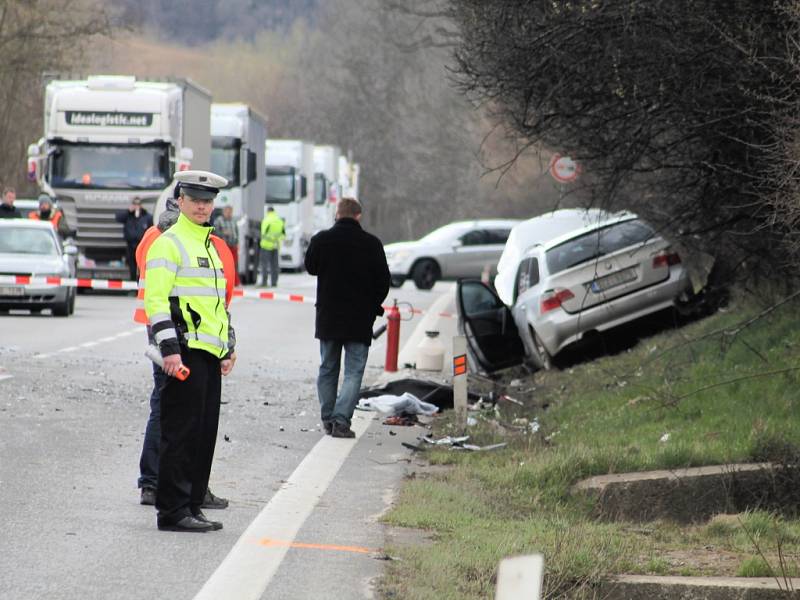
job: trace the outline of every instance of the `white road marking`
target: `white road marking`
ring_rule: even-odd
[[[119,340],[119,339],[143,332],[143,327],[139,326],[135,328],[113,335],[85,342],[76,346],[71,346],[55,350],[49,353],[43,353],[34,355],[34,359],[40,360],[49,358],[57,354],[69,353],[74,352],[83,348],[90,348],[101,344]]]
[[[277,545],[266,545],[259,543],[266,538],[292,542],[303,524],[315,507],[360,437],[368,427],[373,417],[356,416],[351,424],[356,436],[355,440],[338,439],[327,436],[320,440],[298,466],[288,480],[263,509],[239,539],[225,559],[197,594],[194,600],[217,600],[228,598],[239,600],[259,600],[262,596],[289,549],[289,544]]]

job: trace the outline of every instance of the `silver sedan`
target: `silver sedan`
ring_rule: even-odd
[[[68,244],[63,249],[60,240],[50,223],[25,219],[0,219],[0,275],[7,276],[71,278],[75,276],[75,258],[78,249]],[[24,285],[8,282],[0,283],[0,311],[6,312],[10,309],[27,309],[34,312],[50,308],[55,316],[68,316],[74,312],[76,288],[68,286],[38,285]]]
[[[485,219],[481,220],[455,222],[435,230],[417,241],[393,243],[385,246],[386,256],[394,287],[400,286],[407,278],[411,278],[419,289],[431,289],[437,280],[451,280],[467,277],[480,277],[485,272],[494,275],[506,241],[512,228],[521,221],[508,219]]]

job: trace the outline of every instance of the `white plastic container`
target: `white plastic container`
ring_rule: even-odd
[[[444,355],[445,349],[443,344],[439,338],[439,331],[426,331],[425,336],[422,341],[417,347],[416,366],[417,370],[441,371],[444,366]]]

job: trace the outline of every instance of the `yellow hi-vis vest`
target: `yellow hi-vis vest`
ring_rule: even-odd
[[[145,312],[151,324],[153,335],[164,356],[179,353],[181,343],[190,348],[204,350],[222,359],[228,354],[229,320],[225,304],[226,281],[222,269],[222,262],[214,246],[209,239],[212,228],[196,224],[181,213],[177,222],[154,241],[147,253],[144,298]]]
[[[268,212],[266,217],[262,220],[261,227],[261,238],[260,247],[266,250],[272,250],[279,249],[282,241],[285,237],[284,222],[275,212]]]

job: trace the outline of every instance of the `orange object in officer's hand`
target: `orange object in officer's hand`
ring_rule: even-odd
[[[145,353],[146,356],[162,369],[164,365],[163,358],[159,349],[155,346],[149,345]],[[178,368],[174,376],[177,380],[184,381],[190,376],[190,369],[184,365],[182,363]]]

